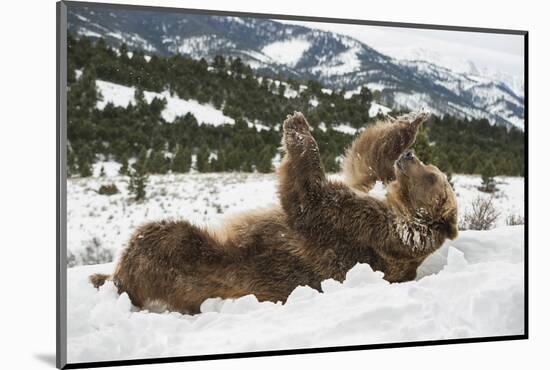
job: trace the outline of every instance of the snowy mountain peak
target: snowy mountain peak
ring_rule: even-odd
[[[524,111],[523,84],[522,78],[484,69],[471,61],[447,57],[425,47],[394,50],[384,50],[380,52],[349,36],[271,20],[242,17],[228,17],[204,15],[178,14],[149,11],[125,11],[94,7],[71,5],[68,18],[69,32],[78,37],[104,38],[109,43],[116,47],[125,42],[129,48],[142,49],[148,53],[165,56],[179,54],[190,57],[211,59],[216,55],[239,57],[259,73],[270,76],[281,76],[300,80],[313,79],[332,89],[352,90],[365,85],[374,90],[379,90],[382,104],[390,107],[414,110],[420,107],[428,107],[435,113],[474,118],[487,118],[491,123],[523,129]]]

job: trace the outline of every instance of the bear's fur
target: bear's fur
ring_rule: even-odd
[[[348,150],[344,159],[342,168],[345,182],[353,188],[367,193],[378,179],[385,183],[395,180],[394,163],[403,152],[414,144],[419,126],[429,118],[429,113],[421,113],[412,117],[404,116],[392,121],[381,121],[374,125],[368,127],[352,144]]]
[[[395,161],[384,161],[391,169],[396,179],[389,184],[386,199],[380,200],[357,191],[345,183],[327,180],[323,170],[317,144],[311,135],[305,117],[299,112],[287,118],[283,125],[283,146],[286,153],[278,172],[281,206],[247,213],[231,220],[221,230],[207,230],[183,221],[164,221],[145,224],[136,230],[118,262],[115,272],[110,276],[98,274],[89,277],[96,288],[108,279],[113,280],[120,292],[127,292],[135,306],[153,310],[165,309],[186,313],[199,313],[201,302],[210,297],[233,298],[253,294],[260,300],[285,302],[290,292],[299,285],[308,285],[320,291],[320,281],[330,277],[342,282],[347,271],[357,263],[369,263],[373,269],[384,272],[384,278],[392,283],[414,279],[417,268],[426,257],[441,246],[446,238],[454,238],[457,234],[457,209],[454,194],[444,175],[435,167],[425,165],[406,149],[412,144],[420,121],[427,119],[399,120],[394,127],[385,127],[386,135],[371,135],[369,130],[353,144],[347,156],[358,154],[376,168],[377,173],[361,177],[362,166],[348,163],[351,179],[367,179],[353,183],[357,187],[368,188],[374,179],[390,181],[390,169],[379,166],[367,157],[374,153],[376,162],[385,154]],[[402,144],[386,148],[385,141],[393,135],[397,137],[389,139],[400,143],[398,136],[406,136]],[[373,143],[365,143],[371,136]]]

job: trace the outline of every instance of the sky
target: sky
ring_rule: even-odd
[[[442,65],[466,72],[471,66],[470,61],[474,63],[478,69],[485,69],[490,70],[492,74],[501,73],[522,78],[523,74],[524,51],[523,36],[472,32],[432,30],[390,27],[311,22],[284,21],[278,20],[279,22],[288,23],[335,32],[353,37],[381,52],[390,56],[401,59],[414,59],[422,56]]]

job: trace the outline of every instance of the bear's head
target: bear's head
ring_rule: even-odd
[[[447,238],[454,239],[458,235],[457,220],[457,204],[454,192],[445,175],[435,166],[425,164],[417,158],[412,150],[406,150],[395,162],[394,167],[396,180],[389,184],[387,198],[400,212],[412,217],[421,215],[440,227]]]

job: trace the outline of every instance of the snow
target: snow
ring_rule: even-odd
[[[338,124],[340,125],[336,125],[332,126],[332,129],[339,132],[350,135],[354,135],[356,134],[358,130],[357,129],[345,124]]]
[[[216,34],[210,35],[195,36],[182,39],[179,45],[174,51],[182,54],[186,54],[191,56],[194,58],[200,58],[206,56],[208,52],[208,49],[233,48],[237,47],[233,42],[227,39],[222,37],[218,37]],[[176,40],[179,41],[179,36]]]
[[[283,81],[277,80],[268,79],[268,80],[271,84],[272,81],[275,85],[276,89],[271,92],[278,95],[278,89],[281,84],[285,87],[284,94],[285,98],[289,99],[293,99],[299,96],[301,92],[302,92],[308,87],[304,85],[299,86],[300,91],[295,90],[289,83]]]
[[[261,131],[263,130],[268,131],[271,129],[270,127],[265,125],[258,120],[254,120],[254,122],[247,121],[247,124],[249,128],[255,127],[257,131]]]
[[[77,32],[79,35],[88,37],[92,37],[101,38],[102,36],[102,35],[96,32],[83,28],[79,28]]]
[[[77,14],[75,14],[77,18],[81,20],[81,21],[88,22],[89,22],[89,19],[81,15]]]
[[[453,175],[452,180],[458,200],[459,212],[459,218],[471,210],[471,204],[478,196],[484,199],[493,197],[493,202],[500,216],[496,220],[496,226],[502,226],[506,225],[506,217],[513,215],[524,217],[524,179],[521,177],[496,177],[495,179],[497,184],[498,192],[491,194],[478,191],[477,189],[481,184],[481,177],[476,175]]]
[[[386,85],[381,83],[377,83],[371,82],[366,84],[368,88],[372,91],[382,91],[389,87]]]
[[[194,100],[187,100],[179,98],[175,95],[173,96],[167,91],[159,93],[148,91],[144,91],[144,97],[149,104],[154,98],[165,98],[167,103],[165,108],[162,112],[162,117],[168,122],[173,122],[179,116],[183,116],[189,112],[193,114],[199,123],[208,124],[216,126],[226,124],[234,124],[234,119],[226,116],[219,110],[209,104],[201,104]],[[96,80],[96,85],[103,98],[97,102],[97,109],[103,109],[109,102],[116,106],[126,107],[130,104],[135,104],[134,96],[135,92],[135,88],[100,80]]]
[[[109,32],[108,31],[107,36],[110,36],[118,39],[119,40],[123,41],[124,40],[123,36],[119,33],[115,32]]]
[[[87,280],[91,273],[112,273],[113,263],[72,268],[68,269],[68,362],[80,362],[287,349],[481,337],[524,334],[524,313],[523,226],[513,226],[483,232],[463,231],[457,240],[448,242],[422,265],[416,281],[391,284],[382,279],[382,272],[373,271],[368,264],[358,264],[348,272],[343,283],[330,279],[321,282],[323,294],[309,287],[299,286],[291,293],[286,303],[259,302],[252,294],[236,299],[209,298],[201,306],[201,314],[190,316],[172,312],[152,313],[133,307],[126,292],[120,295],[110,281],[96,291]]]
[[[333,58],[323,61],[311,69],[311,73],[318,73],[322,76],[327,77],[344,75],[358,71],[361,66],[361,62],[357,54],[361,51],[359,45],[354,45],[347,50],[338,54]]]
[[[102,110],[109,102],[116,106],[122,107],[126,107],[130,104],[134,104],[134,98],[135,88],[121,85],[105,81],[100,80],[96,80],[96,87],[101,95],[102,98],[97,102],[97,108]]]
[[[283,41],[277,41],[267,45],[262,48],[262,53],[277,63],[293,67],[298,63],[302,56],[311,46],[309,41],[301,37],[298,37]]]
[[[379,114],[386,115],[390,112],[391,112],[391,108],[386,107],[386,106],[379,104],[375,102],[372,102],[369,111],[369,117],[374,117]]]
[[[106,177],[113,177],[118,176],[121,165],[120,163],[113,161],[100,161],[93,164],[92,172],[94,177],[100,177],[102,167]]]
[[[313,107],[317,107],[319,103],[318,99],[314,97],[315,98],[310,99],[308,103]]]

